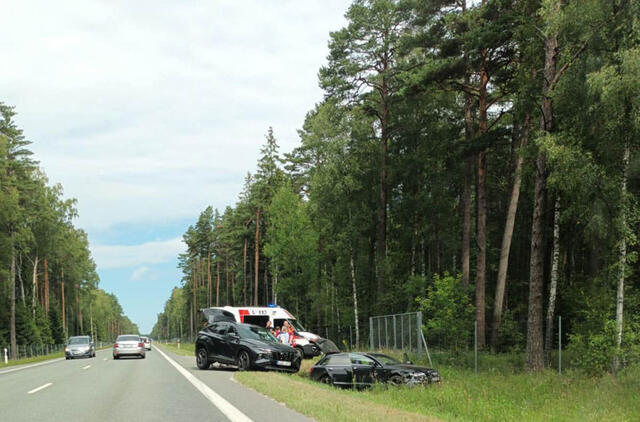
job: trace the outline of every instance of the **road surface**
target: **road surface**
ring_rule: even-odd
[[[153,351],[147,351],[146,359],[130,358],[112,359],[111,350],[97,351],[97,358],[70,360],[59,359],[40,364],[2,369],[0,364],[0,413],[2,421],[86,421],[179,421],[190,422],[213,421],[273,421],[282,422],[311,420],[262,395],[239,384],[232,379],[234,370],[212,369],[203,372],[195,368],[195,357],[179,356],[154,346]]]

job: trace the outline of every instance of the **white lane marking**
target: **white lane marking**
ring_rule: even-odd
[[[228,418],[233,422],[253,422],[252,420],[205,384],[159,349],[156,346],[155,350],[159,353],[173,366],[197,389],[217,408]]]
[[[52,385],[52,383],[47,383],[28,392],[26,393],[29,394],[33,394],[48,387]]]
[[[107,358],[103,358],[103,361],[107,361]]]
[[[84,367],[83,366],[82,370],[85,370],[90,368],[91,366],[92,365],[88,365]]]
[[[30,368],[49,364],[57,362],[58,362],[65,359],[63,358],[56,358],[58,359],[54,359],[30,365],[20,367],[6,370],[2,371],[0,371],[0,375],[3,374],[21,370]]]

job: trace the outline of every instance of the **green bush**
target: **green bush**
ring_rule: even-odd
[[[445,272],[442,276],[435,274],[433,285],[428,287],[426,299],[419,296],[416,300],[425,317],[424,328],[430,343],[437,344],[443,347],[451,349],[467,348],[471,343],[473,336],[473,325],[475,308],[470,302],[469,296],[460,282],[460,276],[454,277]]]

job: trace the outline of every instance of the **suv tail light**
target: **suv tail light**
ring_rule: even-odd
[[[144,345],[141,341],[139,344],[138,342],[138,347],[144,347]]]

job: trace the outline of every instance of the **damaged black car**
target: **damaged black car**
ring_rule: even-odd
[[[294,373],[299,371],[301,360],[300,355],[292,347],[282,344],[265,328],[248,324],[243,324],[217,317],[217,322],[210,323],[203,330],[199,332],[195,345],[196,362],[199,369],[207,369],[215,362],[227,365],[235,365],[240,370],[260,369],[267,370],[274,370]]]
[[[440,374],[434,369],[414,365],[409,362],[403,363],[387,355],[376,353],[334,353],[326,356],[316,363],[311,369],[310,375],[311,379],[327,384],[338,386],[360,388],[369,386],[375,383],[389,383],[395,385],[406,385],[411,386],[426,385],[441,382]]]

